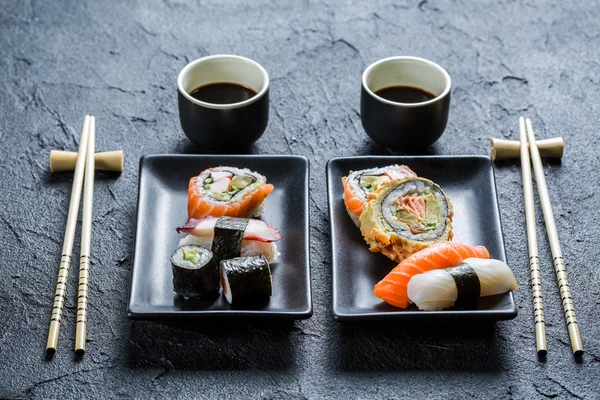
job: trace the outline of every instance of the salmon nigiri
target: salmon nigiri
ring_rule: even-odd
[[[481,246],[472,247],[467,245],[453,242],[440,242],[432,245],[411,255],[402,261],[379,282],[374,287],[374,294],[379,298],[392,305],[402,308],[406,308],[410,302],[407,291],[408,282],[414,275],[437,269],[441,269],[453,267],[459,264],[466,259],[471,258],[489,258],[489,252],[485,247]]]

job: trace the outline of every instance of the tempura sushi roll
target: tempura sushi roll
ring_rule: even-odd
[[[239,257],[220,261],[220,268],[221,282],[223,289],[223,293],[230,304],[250,303],[261,302],[268,300],[272,293],[272,279],[269,264],[264,256],[256,256],[254,257]]]
[[[499,260],[489,259],[470,258],[465,260],[457,266],[452,268],[432,270],[412,277],[408,284],[408,295],[411,301],[415,303],[420,310],[440,310],[454,306],[461,308],[475,308],[478,298],[504,293],[517,289],[518,285],[511,269],[503,262]]]
[[[190,178],[188,189],[188,217],[198,219],[208,216],[259,217],[263,209],[266,197],[273,191],[274,186],[266,183],[266,177],[246,168],[222,167],[210,168],[202,172],[198,176]]]
[[[346,209],[350,217],[357,227],[360,227],[360,216],[363,210],[364,205],[372,194],[377,192],[383,184],[396,179],[400,179],[408,177],[416,177],[416,174],[408,167],[404,165],[391,165],[384,167],[367,169],[358,171],[350,171],[348,176],[342,178],[344,189],[343,197]]]
[[[384,184],[374,198],[367,202],[360,217],[361,231],[365,240],[373,252],[380,252],[396,262],[400,262],[408,256],[434,243],[452,240],[453,235],[451,226],[453,213],[451,202],[438,185],[427,179],[416,177],[395,180]]]
[[[269,263],[274,262],[279,254],[275,242],[281,240],[282,236],[278,231],[261,220],[229,217],[208,217],[201,219],[189,219],[185,225],[176,229],[180,233],[188,233],[189,235],[180,240],[179,245],[195,244],[211,250],[214,254],[217,260],[239,257],[264,255]]]
[[[179,247],[171,256],[171,260],[173,275],[173,286],[175,292],[185,297],[194,298],[202,298],[213,297],[217,295],[219,291],[219,267],[211,251],[200,246],[187,244]]]

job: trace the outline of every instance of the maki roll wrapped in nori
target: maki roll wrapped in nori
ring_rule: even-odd
[[[171,261],[173,273],[173,286],[175,292],[185,297],[194,298],[206,298],[215,297],[219,292],[219,267],[211,251],[200,246],[194,245],[185,245],[180,247],[171,255]]]
[[[380,252],[398,263],[410,255],[435,243],[451,240],[453,235],[451,226],[453,213],[451,202],[438,185],[427,179],[415,177],[392,181],[383,185],[375,197],[366,204],[360,218],[361,226],[361,231],[365,240],[370,246],[370,250],[374,252]]]
[[[360,227],[360,216],[366,203],[370,197],[380,189],[382,185],[396,179],[402,179],[408,177],[415,177],[416,175],[410,168],[405,165],[391,165],[383,167],[355,171],[350,171],[349,176],[341,178],[344,188],[343,197],[346,209],[350,217],[357,227]]]
[[[258,173],[245,168],[241,169],[233,167],[220,166],[203,171],[197,176],[190,179],[188,187],[188,217],[198,219],[208,216],[257,217],[261,214],[266,197],[274,190],[274,185],[266,183],[266,177]]]
[[[268,300],[272,293],[272,284],[270,268],[265,256],[255,256],[253,257],[239,257],[221,261],[220,266],[221,282],[223,289],[223,293],[230,304],[250,303],[263,302]]]

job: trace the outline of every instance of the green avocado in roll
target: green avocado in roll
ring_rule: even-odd
[[[365,240],[369,245],[372,252],[380,252],[398,263],[410,255],[434,243],[451,240],[453,235],[451,226],[452,222],[453,210],[450,200],[438,185],[431,181],[420,177],[412,177],[392,181],[385,184],[375,197],[366,204],[360,217],[361,231]]]

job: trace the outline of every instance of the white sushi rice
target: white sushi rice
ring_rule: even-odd
[[[242,240],[240,256],[245,257],[263,255],[269,264],[275,262],[280,254],[275,243],[273,242],[264,242],[253,240]],[[179,246],[190,244],[195,244],[210,250],[212,245],[212,238],[204,238],[191,235],[187,235],[179,241]]]

